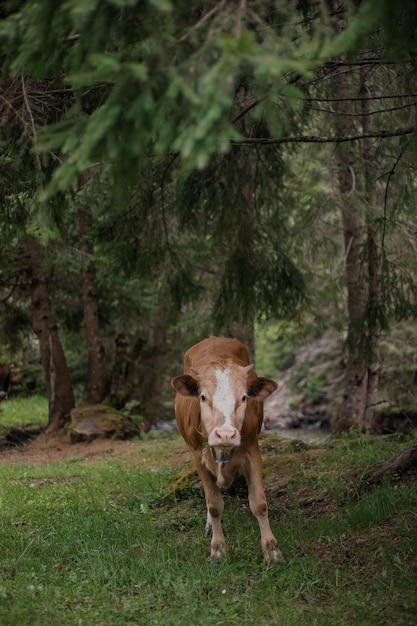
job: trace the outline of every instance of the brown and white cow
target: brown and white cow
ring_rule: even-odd
[[[246,348],[239,340],[217,337],[209,337],[189,349],[184,356],[184,374],[173,379],[172,384],[176,391],[175,410],[178,429],[192,452],[195,464],[203,485],[207,508],[206,536],[212,533],[211,548],[211,558],[218,559],[225,555],[226,543],[221,524],[221,518],[224,508],[224,504],[220,489],[230,487],[237,472],[241,472],[247,481],[250,508],[259,523],[262,547],[268,563],[275,563],[281,554],[269,524],[267,504],[262,479],[262,461],[258,443],[258,437],[263,418],[263,401],[278,387],[274,381],[256,376]]]

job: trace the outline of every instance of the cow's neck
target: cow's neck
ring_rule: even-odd
[[[207,446],[203,451],[202,458],[202,462],[212,475],[216,477],[216,482],[219,488],[228,488],[231,486],[236,470],[232,462],[233,458],[234,449],[227,452],[227,458],[228,458],[227,462],[221,460],[221,454],[226,454],[219,449],[212,448]]]

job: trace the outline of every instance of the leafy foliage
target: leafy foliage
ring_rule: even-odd
[[[7,51],[11,73],[18,74],[29,67],[37,78],[65,74],[67,84],[71,85],[76,99],[65,120],[47,129],[37,146],[43,150],[60,149],[66,156],[49,189],[66,189],[79,173],[98,161],[107,163],[118,178],[134,175],[140,162],[152,153],[163,156],[174,150],[180,152],[183,167],[206,167],[213,155],[228,152],[231,141],[242,136],[233,123],[234,116],[248,104],[238,96],[243,79],[246,92],[267,110],[286,94],[293,96],[298,93],[285,75],[311,76],[311,69],[330,57],[332,36],[324,2],[319,7],[322,22],[314,20],[303,23],[294,21],[295,7],[289,2],[287,8],[280,4],[275,7],[261,0],[238,6],[236,2],[208,2],[190,9],[187,2],[162,3],[119,1],[57,3],[32,1],[23,4],[3,22],[0,31],[0,39]],[[94,99],[96,104],[87,116],[80,115],[86,108]],[[267,114],[264,121],[271,122],[271,116]],[[97,89],[102,95],[97,99]]]

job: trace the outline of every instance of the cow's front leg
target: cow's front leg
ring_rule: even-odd
[[[211,536],[211,559],[218,560],[225,556],[226,552],[226,542],[222,527],[221,520],[224,508],[224,502],[220,490],[216,484],[216,480],[212,475],[201,463],[197,458],[196,460],[196,466],[202,482],[205,495],[207,511],[207,520],[205,528],[205,536]]]
[[[248,487],[249,503],[251,511],[258,521],[261,537],[261,543],[267,564],[275,564],[282,556],[277,541],[271,530],[268,515],[268,508],[262,478],[262,461],[260,452],[258,447],[250,452],[245,469],[245,477]]]
[[[206,496],[207,510],[207,517],[210,518],[212,538],[211,539],[211,559],[218,560],[224,557],[226,553],[226,542],[221,523],[221,517],[224,506],[223,499],[219,491],[214,500]]]

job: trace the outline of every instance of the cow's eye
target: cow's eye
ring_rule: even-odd
[[[247,397],[246,393],[242,398],[242,403],[246,402]]]
[[[203,394],[202,393],[200,397],[202,402],[205,402],[206,400],[206,396]]]

